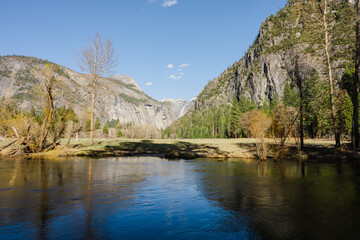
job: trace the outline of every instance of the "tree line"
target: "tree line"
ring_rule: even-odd
[[[271,100],[267,99],[259,107],[253,100],[242,97],[234,96],[233,100],[230,104],[220,105],[219,107],[198,111],[194,110],[165,130],[166,137],[173,138],[234,138],[251,137],[243,120],[245,114],[256,110],[260,110],[270,118],[277,118],[277,112],[279,108],[292,109],[292,114],[294,118],[298,114],[300,105],[300,97],[298,88],[294,82],[287,81],[284,88],[284,93],[281,99],[275,94]],[[309,138],[329,138],[333,135],[329,90],[329,85],[321,79],[319,74],[314,68],[308,77],[303,80],[303,91],[302,95],[303,107],[303,127],[304,137]],[[351,139],[353,114],[353,104],[352,100],[354,92],[352,86],[355,75],[355,68],[346,68],[344,75],[337,83],[335,111],[336,111],[336,125],[341,138]],[[295,125],[300,128],[300,119],[298,116]],[[297,128],[298,136],[300,138],[300,129]]]

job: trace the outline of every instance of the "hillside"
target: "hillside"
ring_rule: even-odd
[[[284,89],[287,84],[291,86],[292,90],[298,91],[298,84],[295,73],[302,79],[308,78],[314,69],[322,80],[326,82],[327,67],[323,44],[324,34],[323,24],[320,10],[314,6],[313,1],[295,0],[289,0],[285,7],[276,14],[269,17],[263,22],[253,44],[249,48],[243,57],[238,61],[234,63],[218,77],[208,83],[198,96],[194,107],[181,119],[172,125],[172,131],[180,133],[189,122],[195,123],[199,119],[207,119],[212,116],[219,115],[218,120],[223,115],[230,114],[229,109],[235,98],[238,102],[241,98],[249,99],[259,107],[270,103],[274,100],[281,100],[284,94]],[[346,67],[354,62],[355,52],[355,10],[353,6],[354,0],[331,0],[329,4],[330,13],[327,17],[329,26],[331,62],[335,77],[338,81],[343,75]],[[199,120],[199,124],[204,125],[203,121]],[[209,136],[208,132],[203,136]],[[220,114],[215,112],[220,110]]]
[[[326,68],[321,36],[322,32],[321,23],[316,23],[315,12],[309,1],[295,0],[289,0],[286,6],[274,16],[270,16],[264,21],[254,42],[240,61],[236,62],[219,76],[207,84],[203,91],[198,96],[196,105],[197,109],[220,105],[231,101],[234,96],[245,96],[252,99],[260,106],[265,99],[272,99],[275,94],[280,98],[283,96],[284,88],[286,81],[294,81],[294,73],[295,69],[294,58],[298,57],[300,76],[305,77],[315,68],[322,77],[326,72]],[[331,32],[332,48],[332,66],[337,77],[341,78],[346,64],[352,61],[355,55],[355,11],[352,5],[353,0],[331,0],[332,16],[330,25],[332,28]]]
[[[127,76],[118,75],[101,79],[99,81],[97,92],[96,115],[102,122],[119,119],[123,123],[128,123],[130,122],[141,125],[150,124],[154,125],[158,128],[164,128],[170,125],[175,119],[175,111],[171,105],[161,103],[146,95],[133,79]],[[30,57],[14,56],[0,57],[0,98],[4,97],[8,99],[12,99],[16,101],[17,105],[23,109],[29,110],[33,105],[37,110],[42,108],[42,99],[38,97],[37,90],[37,85],[42,82],[42,77],[40,71],[48,61]],[[86,118],[86,112],[89,106],[90,100],[90,90],[86,76],[64,67],[60,67],[60,73],[58,77],[61,83],[61,87],[58,91],[56,105],[71,105],[77,114]]]

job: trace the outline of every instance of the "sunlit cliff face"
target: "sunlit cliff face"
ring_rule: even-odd
[[[172,104],[164,104],[153,99],[146,94],[131,77],[120,75],[110,77],[100,78],[98,82],[96,104],[96,116],[103,122],[119,119],[120,123],[133,123],[137,125],[145,125],[150,124],[156,126],[158,129],[165,128],[175,121],[179,113]],[[38,110],[43,108],[43,102],[36,92],[36,88],[43,80],[40,70],[49,62],[37,58],[17,56],[0,57],[0,99],[3,97],[14,100],[18,107],[29,111],[33,105]],[[60,73],[56,76],[61,86],[56,91],[55,106],[58,107],[71,105],[79,117],[85,115],[90,103],[90,91],[88,78],[85,74],[81,74],[64,67],[60,67]]]

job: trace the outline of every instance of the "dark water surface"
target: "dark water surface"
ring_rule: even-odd
[[[201,159],[193,161],[172,161],[151,157],[131,157],[125,158],[61,160],[0,160],[0,239],[250,239],[360,239],[360,182],[359,171],[352,164],[344,163],[260,163],[256,161],[236,161],[222,162]]]

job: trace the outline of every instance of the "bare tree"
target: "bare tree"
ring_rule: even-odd
[[[303,150],[304,148],[304,113],[303,108],[304,108],[303,88],[303,80],[300,75],[299,66],[299,62],[298,57],[296,57],[295,64],[295,77],[296,77],[299,89],[300,101],[299,111],[300,119],[300,149]]]
[[[301,109],[297,110],[295,108],[291,107],[284,106],[283,104],[279,104],[273,111],[272,121],[271,126],[271,134],[274,140],[275,145],[274,148],[274,156],[275,160],[279,160],[283,158],[286,152],[286,148],[285,144],[287,140],[292,137],[297,138],[297,119],[301,113]],[[300,123],[301,125],[301,120]]]
[[[242,117],[240,121],[241,122],[241,126],[245,128],[251,135],[253,137],[256,139],[256,143],[257,155],[258,156],[260,160],[265,161],[267,158],[268,152],[267,145],[265,141],[265,138],[269,129],[271,123],[271,119],[267,117],[267,115],[261,110],[256,109],[250,112],[245,113]]]
[[[324,0],[323,16],[324,36],[324,48],[326,56],[327,65],[328,71],[328,76],[330,91],[330,100],[332,116],[334,132],[335,135],[336,147],[340,147],[340,136],[337,125],[336,117],[336,113],[334,101],[335,96],[334,95],[334,82],[332,69],[330,55],[329,31],[328,22],[327,24],[328,6],[328,1]]]
[[[355,6],[357,11],[356,24],[356,52],[355,73],[354,85],[353,104],[353,134],[354,138],[353,145],[354,143],[354,148],[358,148],[360,147],[360,143],[359,122],[359,107],[358,98],[359,94],[360,62],[360,1],[358,0],[357,1]]]
[[[112,69],[116,66],[117,62],[117,58],[115,55],[113,46],[112,42],[108,39],[103,39],[99,33],[96,33],[94,39],[90,39],[90,42],[88,47],[84,49],[81,49],[81,54],[78,54],[78,64],[80,68],[83,72],[87,73],[89,78],[91,90],[91,102],[90,125],[90,144],[93,145],[94,143],[94,127],[95,113],[96,91],[97,83],[100,77],[102,77],[110,73]]]
[[[46,65],[44,69],[41,70],[42,75],[44,78],[44,82],[43,91],[45,95],[46,102],[45,111],[45,116],[42,125],[41,129],[40,144],[39,148],[41,152],[42,151],[46,143],[47,138],[49,134],[51,126],[54,116],[55,112],[54,103],[54,90],[57,79],[56,78],[57,73],[59,70],[58,66],[54,65]]]
[[[313,34],[322,38],[320,41],[324,51],[325,57],[326,67],[326,71],[327,79],[329,84],[330,104],[331,114],[333,125],[333,131],[334,131],[336,147],[340,147],[341,142],[340,141],[340,132],[338,128],[336,113],[335,104],[335,97],[334,82],[333,71],[331,61],[331,47],[332,37],[330,33],[333,27],[329,23],[329,2],[332,0],[325,0],[321,1],[313,0],[311,2],[313,7],[316,11],[316,14],[312,16],[315,17],[316,27],[321,27],[321,35]]]
[[[54,149],[59,143],[60,138],[62,137],[70,119],[71,108],[63,107],[59,109],[55,108],[54,103],[56,95],[56,91],[59,81],[57,78],[59,70],[59,66],[51,64],[46,64],[44,67],[39,69],[44,82],[39,84],[38,92],[44,99],[45,107],[44,105],[43,113],[40,115],[35,112],[26,113],[20,112],[15,109],[14,113],[8,116],[5,122],[2,122],[8,130],[11,129],[18,139],[17,141],[22,147],[9,152],[9,155],[21,155],[27,153],[33,153],[47,151]],[[34,69],[34,75],[38,72]]]

